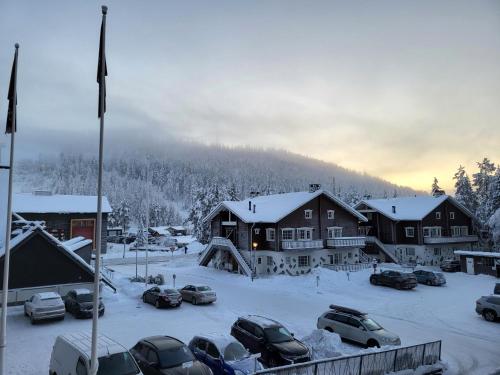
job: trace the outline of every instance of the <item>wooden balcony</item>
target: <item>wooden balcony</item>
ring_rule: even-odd
[[[478,240],[478,236],[476,235],[468,235],[466,236],[452,236],[430,237],[424,237],[424,243],[427,244],[437,244],[458,243],[464,243],[477,242]]]
[[[285,241],[281,241],[281,246],[282,250],[304,249],[322,249],[323,247],[323,240],[307,240],[301,241],[283,240]]]
[[[365,247],[366,237],[337,237],[339,238],[328,239],[327,242],[327,247],[330,248],[354,247]]]

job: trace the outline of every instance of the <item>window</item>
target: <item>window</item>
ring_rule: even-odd
[[[79,375],[87,375],[87,370],[85,366],[84,360],[81,358],[79,358],[77,363],[76,370],[76,374]]]
[[[158,356],[154,350],[150,349],[149,350],[146,358],[148,362],[153,363],[159,363]]]
[[[312,210],[310,209],[308,209],[304,211],[305,219],[311,219],[312,217]]]
[[[441,212],[439,211],[438,210],[435,214],[435,218],[438,220],[442,219],[441,218]]]
[[[294,229],[290,228],[286,228],[282,229],[282,240],[294,240]]]
[[[289,257],[285,257],[285,262],[286,264],[290,264],[291,262],[291,258]]]
[[[424,227],[423,230],[423,236],[426,237],[441,237],[441,227],[439,226],[435,227]]]
[[[406,237],[409,237],[413,238],[414,236],[414,227],[405,227]]]
[[[334,253],[334,264],[340,264],[341,262],[341,257],[340,253]]]
[[[451,234],[453,237],[466,236],[468,235],[468,226],[451,226]]]
[[[327,210],[327,217],[329,220],[333,220],[335,217],[335,211],[333,210]]]
[[[255,228],[254,231],[255,234],[258,235],[260,234],[260,228]]]
[[[216,347],[213,343],[208,343],[206,354],[213,358],[219,358],[220,356],[219,352]]]
[[[424,227],[423,230],[423,236],[426,237],[430,237],[430,228],[428,227]]]
[[[312,239],[312,228],[298,228],[297,231],[297,240],[301,241],[310,240]]]
[[[342,227],[329,227],[328,230],[328,238],[330,239],[342,237]]]
[[[349,259],[352,258],[352,254],[353,253],[349,252],[348,251],[347,256]]]
[[[308,256],[298,256],[298,266],[301,267],[305,267],[309,266],[310,263],[309,262],[310,257]]]
[[[258,257],[257,262],[258,264],[262,264],[262,258],[260,257]]]
[[[368,220],[372,220],[373,219],[373,215],[372,212],[368,212],[367,214],[366,212],[366,216]]]
[[[272,266],[273,264],[273,258],[271,256],[267,256],[266,258],[267,266]]]
[[[405,249],[406,255],[407,256],[415,256],[415,248],[407,248]]]
[[[450,212],[449,215],[450,219],[453,219],[451,220],[455,219],[455,213],[454,212]]]
[[[266,231],[266,240],[269,241],[274,241],[275,239],[275,229],[273,228],[267,228]]]
[[[437,256],[441,256],[441,248],[434,248],[434,255]]]

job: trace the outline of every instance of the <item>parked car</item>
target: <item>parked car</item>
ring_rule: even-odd
[[[459,260],[446,260],[442,262],[440,266],[441,270],[447,272],[460,272],[461,270],[461,265]]]
[[[484,296],[476,301],[476,312],[484,317],[485,320],[493,322],[500,317],[500,296],[496,295],[492,295],[488,296]]]
[[[183,301],[188,301],[195,305],[198,304],[205,304],[212,303],[216,301],[216,294],[210,287],[203,285],[187,285],[178,291],[181,293]]]
[[[235,375],[250,374],[264,368],[258,360],[261,355],[251,355],[239,341],[227,334],[206,334],[196,336],[192,339],[188,346],[197,359],[209,366],[212,371],[215,375]]]
[[[311,355],[306,345],[294,338],[294,335],[278,322],[267,318],[255,315],[249,315],[244,317],[240,317],[232,326],[231,331],[231,335],[239,341],[252,353],[260,353],[262,362],[269,367],[274,367],[282,365],[287,365],[295,363],[307,362],[311,359]]]
[[[399,336],[386,330],[376,322],[369,317],[367,313],[361,312],[357,310],[335,305],[330,305],[330,309],[319,317],[317,321],[317,328],[337,333],[341,338],[356,342],[369,347],[378,347],[386,345],[400,345],[401,343]]]
[[[439,272],[428,271],[424,270],[417,270],[413,272],[415,275],[417,279],[418,283],[427,284],[425,285],[441,286],[446,284],[446,280],[443,274]]]
[[[53,347],[49,367],[49,375],[73,375],[90,374],[91,340],[91,335],[84,333],[71,333],[58,336]],[[126,348],[110,338],[103,335],[98,335],[98,359],[99,365],[97,375],[114,374],[124,374],[131,375],[142,374],[138,366],[133,357]]]
[[[154,336],[145,338],[139,341],[130,351],[145,375],[163,375],[167,374],[176,375],[184,374],[189,375],[212,375],[212,372],[208,366],[196,359],[188,347],[181,341],[175,338],[167,336]]]
[[[182,303],[182,297],[180,293],[175,289],[164,289],[163,291],[158,287],[152,287],[144,292],[142,296],[143,302],[153,304],[158,308],[165,307],[179,307]]]
[[[494,294],[496,294],[500,295],[500,283],[496,283],[494,289]]]
[[[407,272],[403,272],[391,270],[385,270],[380,273],[370,274],[370,283],[374,285],[380,285],[389,286],[398,289],[414,289],[417,285],[417,279],[414,273]]]
[[[54,292],[44,292],[35,294],[24,303],[24,314],[29,317],[32,324],[34,324],[38,321],[42,320],[57,319],[63,320],[65,316],[65,305],[60,295]]]
[[[70,291],[69,291],[65,298],[65,304],[66,310],[72,314],[77,318],[91,318],[93,314],[93,293],[87,289],[75,289]],[[100,317],[104,314],[105,308],[103,303],[99,300],[98,315]]]

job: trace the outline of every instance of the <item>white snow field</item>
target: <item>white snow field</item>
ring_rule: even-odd
[[[446,374],[492,374],[500,370],[500,323],[489,323],[474,312],[476,298],[493,292],[495,278],[487,276],[476,276],[459,273],[446,275],[448,283],[445,287],[418,286],[415,291],[403,291],[369,285],[370,270],[351,273],[349,281],[345,273],[319,268],[320,284],[316,289],[316,274],[296,277],[286,276],[275,276],[257,279],[251,282],[250,278],[196,265],[197,254],[179,255],[165,261],[149,265],[150,274],[165,274],[168,286],[172,286],[172,274],[176,274],[176,288],[189,283],[201,283],[209,285],[217,292],[218,300],[213,305],[195,306],[185,303],[179,308],[157,310],[154,306],[143,304],[140,298],[145,284],[130,283],[127,278],[135,274],[135,264],[109,266],[114,269],[114,281],[118,288],[118,294],[105,289],[104,298],[106,313],[100,321],[100,330],[130,348],[142,337],[161,334],[176,336],[187,343],[196,333],[229,332],[232,324],[239,315],[259,314],[279,320],[300,338],[311,334],[316,327],[317,317],[333,303],[348,306],[366,311],[384,327],[400,335],[403,346],[442,339],[443,357],[449,368]],[[22,306],[9,308],[8,325],[8,373],[30,375],[47,374],[51,350],[56,336],[60,333],[90,330],[91,320],[77,320],[67,314],[65,321],[42,323],[32,326],[23,313]],[[331,349],[346,354],[359,352],[364,348],[343,343]],[[139,265],[139,272],[144,273],[145,265]]]

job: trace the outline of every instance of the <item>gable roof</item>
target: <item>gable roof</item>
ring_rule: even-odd
[[[224,201],[218,204],[204,219],[204,221],[210,220],[219,212],[223,209],[227,209],[237,216],[242,221],[248,223],[276,223],[294,211],[318,196],[324,195],[336,203],[361,221],[368,221],[365,217],[347,204],[327,191],[319,190],[312,193],[308,192],[297,192],[260,196],[239,201]],[[251,202],[252,210],[249,210],[249,202]],[[256,208],[255,213],[253,211],[253,204]]]
[[[19,193],[13,194],[12,205],[12,211],[19,213],[97,213],[97,196],[71,195],[62,195],[58,194],[50,195],[39,195],[31,193]],[[102,213],[111,213],[112,209],[106,197],[102,196]]]
[[[403,197],[380,199],[375,199],[363,200],[354,207],[358,208],[363,204],[364,204],[391,219],[397,221],[417,221],[421,220],[441,204],[447,200],[448,200],[467,215],[471,217],[473,216],[471,212],[452,197],[448,195],[442,195],[437,197],[428,196]],[[397,211],[394,214],[391,210],[394,205]]]

